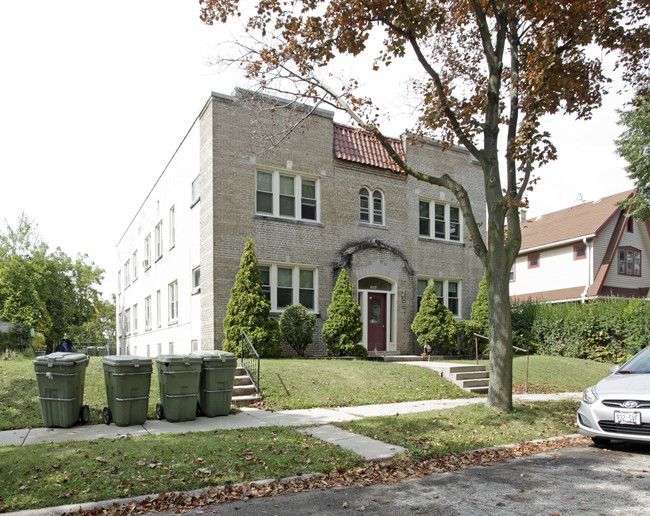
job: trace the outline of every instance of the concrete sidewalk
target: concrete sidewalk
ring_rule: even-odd
[[[441,410],[469,404],[485,403],[486,398],[470,398],[466,399],[448,399],[336,408],[323,408],[277,411],[268,411],[251,408],[242,408],[238,414],[212,418],[200,417],[190,421],[171,423],[165,420],[148,420],[142,425],[123,427],[102,424],[79,426],[68,428],[40,428],[0,431],[0,446],[24,446],[42,443],[50,443],[70,441],[83,441],[99,439],[115,439],[131,436],[171,433],[202,432],[275,426],[296,427],[308,427],[304,431],[322,440],[336,444],[350,450],[354,451],[368,460],[383,460],[403,451],[397,447],[350,433],[331,425],[333,423],[356,420],[364,418]],[[583,393],[563,393],[561,394],[533,394],[513,395],[513,402],[560,400],[579,400]]]

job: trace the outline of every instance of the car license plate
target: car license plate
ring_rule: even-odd
[[[614,411],[614,419],[616,424],[629,425],[641,425],[641,413],[637,411],[628,411],[622,410],[620,411]]]

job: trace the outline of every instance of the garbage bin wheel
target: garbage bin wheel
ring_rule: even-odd
[[[196,416],[199,417],[203,415],[203,413],[201,409],[201,407],[199,403],[197,403],[196,412]]]
[[[159,421],[160,420],[164,419],[164,411],[162,403],[157,403],[156,406],[156,417]]]
[[[109,407],[104,407],[102,413],[103,421],[106,425],[110,425],[112,421],[112,413]]]
[[[87,424],[90,420],[90,413],[89,406],[87,405],[83,405],[80,409],[79,421],[83,424]]]

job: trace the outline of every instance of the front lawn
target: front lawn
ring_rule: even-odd
[[[502,414],[488,408],[483,404],[476,404],[440,411],[371,418],[336,424],[340,427],[355,433],[407,448],[411,456],[419,460],[443,456],[451,453],[472,450],[490,446],[575,433],[575,416],[578,404],[574,402],[565,401],[561,402],[515,403],[512,413]]]
[[[559,356],[530,355],[529,368],[528,393],[545,393],[580,392],[609,375],[612,364],[581,359]],[[519,354],[513,358],[513,393],[524,393],[526,369],[526,356]],[[489,369],[489,360],[480,360],[479,363],[484,365]],[[476,364],[473,360],[466,362]]]
[[[277,359],[279,360],[262,360],[260,381],[267,406],[274,410],[322,407],[352,406],[433,399],[458,398],[466,398],[472,395],[441,378],[437,373],[422,367],[384,362],[353,360],[319,360]]]
[[[364,461],[351,452],[287,428],[266,428],[195,433],[142,436],[114,440],[102,439],[96,441],[43,444],[20,447],[0,447],[0,512],[12,511],[165,492],[271,478],[280,478],[313,472],[330,473],[333,477],[326,481],[325,485],[345,485],[342,476],[365,470]],[[499,414],[480,404],[432,412],[365,419],[337,425],[347,430],[406,447],[409,453],[392,460],[389,468],[396,478],[405,478],[424,459],[446,456],[453,453],[501,444],[573,433],[576,402],[517,404],[512,414]]]

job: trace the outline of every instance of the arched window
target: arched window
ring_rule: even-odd
[[[370,222],[369,197],[369,193],[366,188],[362,188],[359,192],[360,217],[361,222]]]
[[[360,221],[367,223],[380,225],[384,225],[384,202],[382,192],[378,190],[372,191],[366,188],[361,188],[359,192]]]

